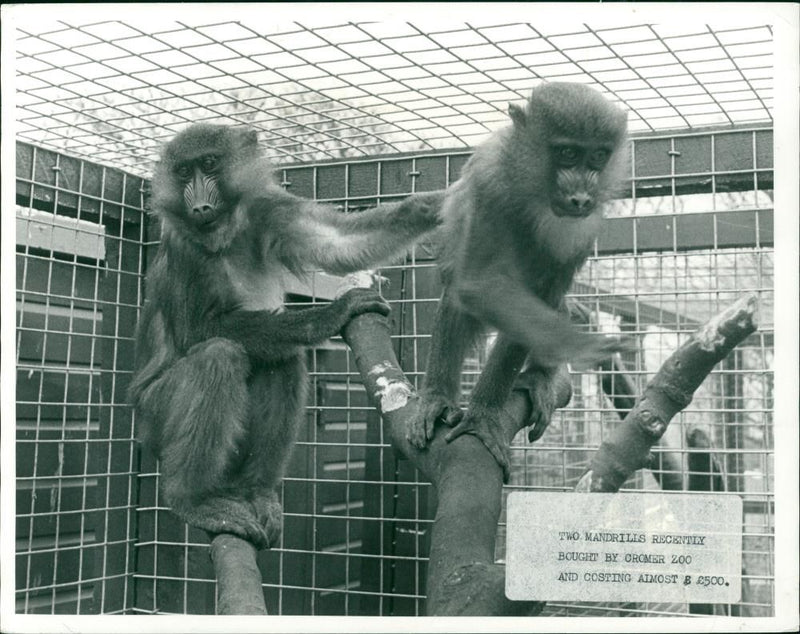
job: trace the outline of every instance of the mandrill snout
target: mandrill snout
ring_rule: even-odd
[[[596,209],[596,199],[592,194],[586,191],[574,191],[570,192],[561,192],[552,205],[553,213],[558,216],[564,216],[582,218],[590,215]]]
[[[207,218],[213,216],[215,210],[213,206],[209,204],[197,204],[192,209],[192,215],[197,218]]]
[[[585,192],[578,192],[572,194],[569,198],[570,205],[576,215],[586,215],[591,212],[594,207],[594,201],[592,196]]]
[[[563,216],[585,217],[591,214],[595,209],[597,204],[596,193],[598,184],[597,173],[591,170],[579,169],[565,169],[558,172],[556,180],[557,189],[556,198],[553,202],[553,210],[556,215]]]
[[[190,221],[199,228],[203,229],[211,227],[219,215],[217,210],[213,205],[206,203],[199,203],[194,205],[191,209],[189,216]]]

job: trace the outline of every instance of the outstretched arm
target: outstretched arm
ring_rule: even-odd
[[[496,328],[529,351],[536,365],[543,367],[554,367],[567,362],[579,365],[592,364],[606,358],[615,352],[623,351],[628,348],[626,343],[617,339],[579,331],[571,326],[566,318],[537,297],[522,283],[512,277],[493,269],[456,282],[456,290],[459,300],[468,312]]]
[[[439,212],[444,199],[444,190],[413,195],[398,203],[382,204],[366,211],[346,213],[337,211],[332,207],[296,197],[284,192],[276,193],[270,204],[269,219],[282,225],[271,234],[281,236],[280,242],[271,245],[285,265],[297,273],[318,267],[333,274],[343,274],[375,266],[404,252],[413,241],[440,225]]]

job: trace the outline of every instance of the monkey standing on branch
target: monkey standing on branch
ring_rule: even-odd
[[[197,123],[175,137],[165,148],[154,176],[152,206],[163,222],[158,253],[147,277],[147,298],[137,330],[137,362],[130,392],[143,438],[159,458],[165,501],[186,521],[211,533],[234,533],[261,548],[273,543],[280,531],[281,509],[275,492],[296,437],[305,400],[306,374],[302,350],[338,333],[353,316],[366,312],[388,313],[389,308],[375,291],[353,289],[328,305],[284,312],[284,282],[289,275],[301,275],[317,268],[340,274],[370,267],[399,254],[419,236],[437,227],[443,193],[424,194],[364,212],[348,214],[289,194],[273,181],[271,165],[260,154],[255,131]]]
[[[494,455],[508,480],[509,449],[498,418],[514,383],[527,360],[527,370],[522,380],[551,380],[556,367],[567,363],[595,363],[626,347],[619,340],[581,332],[571,327],[565,315],[558,312],[575,274],[590,253],[602,222],[602,204],[609,199],[623,170],[627,115],[587,86],[568,83],[553,83],[535,87],[525,108],[509,105],[512,125],[493,134],[470,158],[459,180],[448,189],[442,212],[440,267],[445,288],[436,317],[418,417],[409,424],[408,440],[420,449],[433,437],[435,421],[440,418],[454,427],[445,438],[450,441],[465,433],[476,435]],[[466,352],[487,325],[500,332],[471,398],[467,412],[463,415],[457,405],[461,368]],[[547,420],[535,420],[531,440],[542,433],[552,412],[543,412]]]

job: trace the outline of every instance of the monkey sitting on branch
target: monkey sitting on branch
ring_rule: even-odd
[[[371,267],[402,253],[414,240],[438,226],[443,193],[422,194],[363,212],[347,214],[285,192],[272,178],[272,167],[260,152],[255,131],[198,123],[178,134],[164,149],[153,182],[152,208],[162,221],[161,243],[147,278],[147,297],[136,333],[136,368],[130,390],[142,438],[159,458],[164,499],[184,521],[214,534],[232,533],[264,549],[280,535],[281,511],[276,492],[298,432],[305,400],[306,378],[303,349],[337,334],[352,317],[369,311],[386,315],[390,308],[374,290],[354,289],[327,305],[289,312],[284,310],[284,285],[289,275],[300,276],[318,268],[338,275]]]
[[[447,190],[442,216],[440,268],[445,289],[436,316],[418,415],[408,423],[407,439],[420,449],[432,438],[437,419],[453,427],[445,438],[450,442],[464,433],[479,437],[503,469],[506,482],[509,474],[509,449],[498,418],[521,369],[527,368],[521,380],[551,381],[556,368],[568,362],[584,365],[598,362],[629,346],[621,340],[578,331],[569,324],[562,303],[575,275],[589,255],[602,224],[602,206],[612,195],[624,168],[627,115],[595,91],[578,83],[548,83],[533,89],[525,108],[509,105],[511,125],[494,133],[469,159],[459,180]],[[457,406],[461,368],[466,352],[488,326],[500,332],[464,414]],[[531,441],[542,434],[552,412],[544,412],[545,420],[534,420]]]

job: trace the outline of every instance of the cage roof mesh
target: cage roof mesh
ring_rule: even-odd
[[[507,103],[523,101],[532,87],[544,81],[574,81],[594,86],[628,110],[631,131],[639,132],[771,122],[773,97],[772,29],[767,25],[716,28],[695,22],[682,25],[641,24],[607,29],[585,25],[549,29],[529,23],[465,24],[436,27],[405,22],[355,22],[310,26],[300,23],[266,26],[236,21],[91,21],[88,17],[82,21],[39,21],[19,26],[16,48],[17,138],[142,175],[150,174],[160,146],[192,121],[247,125],[258,129],[266,152],[279,164],[442,149],[466,149],[479,143],[488,132],[507,123]]]

